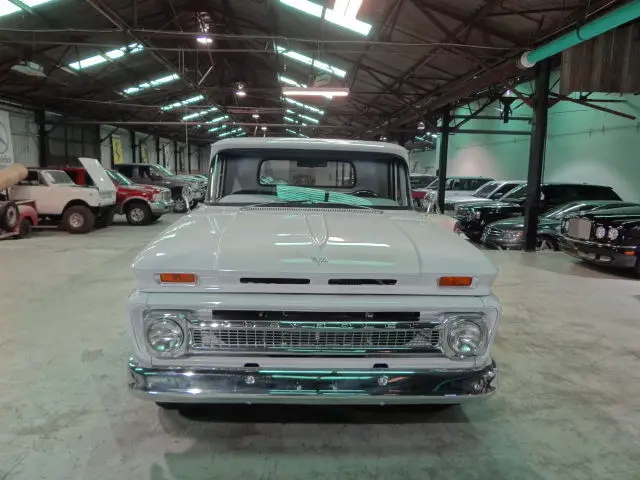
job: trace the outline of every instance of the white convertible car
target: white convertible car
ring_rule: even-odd
[[[456,404],[493,394],[497,386],[497,368],[489,352],[502,314],[499,301],[490,292],[497,270],[482,252],[412,208],[406,150],[400,146],[376,142],[289,138],[226,139],[213,144],[209,187],[204,205],[177,221],[144,248],[132,265],[139,286],[127,301],[134,352],[129,364],[129,385],[133,392],[166,408],[186,403],[245,403],[410,404],[431,403]]]

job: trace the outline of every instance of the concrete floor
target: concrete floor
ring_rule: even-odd
[[[627,275],[616,275],[582,265],[560,253],[528,254],[489,251],[501,271],[495,291],[504,303],[504,318],[493,353],[501,368],[500,393],[486,402],[448,410],[435,408],[338,408],[218,407],[210,411],[195,411],[185,415],[159,410],[155,405],[131,397],[125,387],[125,365],[130,349],[124,314],[124,300],[134,285],[128,266],[138,249],[173,220],[170,215],[155,226],[134,228],[122,224],[81,237],[56,231],[40,232],[28,240],[0,242],[0,466],[0,480],[17,479],[288,479],[640,479],[640,317],[640,283]]]

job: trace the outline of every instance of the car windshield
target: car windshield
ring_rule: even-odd
[[[156,171],[156,173],[162,176],[175,176],[175,174],[165,167],[156,164],[153,164],[149,165],[151,169]]]
[[[65,171],[57,170],[46,170],[42,172],[50,184],[63,185],[76,185],[72,179]]]
[[[106,171],[109,176],[114,182],[115,183],[119,185],[136,185],[132,181],[120,173],[112,170],[108,170]]]
[[[496,183],[498,182],[489,182],[479,188],[474,192],[472,194],[473,197],[483,198],[487,198],[496,188],[498,184]]]
[[[523,184],[511,190],[508,194],[499,199],[501,201],[512,202],[517,202],[521,201],[525,199],[527,184]]]
[[[281,204],[294,204],[304,207],[339,207],[349,206],[385,209],[411,209],[411,201],[407,170],[405,160],[395,155],[359,151],[353,152],[342,151],[259,149],[233,149],[217,153],[212,163],[212,176],[223,176],[218,188],[212,181],[208,203],[232,205]]]

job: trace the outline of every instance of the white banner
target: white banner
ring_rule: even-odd
[[[14,160],[9,113],[5,111],[0,110],[0,168],[3,168],[15,162]]]

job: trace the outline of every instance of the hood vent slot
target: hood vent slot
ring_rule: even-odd
[[[378,285],[385,286],[396,285],[397,280],[393,279],[330,279],[328,282],[329,285],[344,285],[353,286]]]
[[[247,284],[267,284],[290,285],[306,285],[311,283],[310,279],[302,278],[283,278],[261,277],[242,277],[240,279],[240,283]]]

